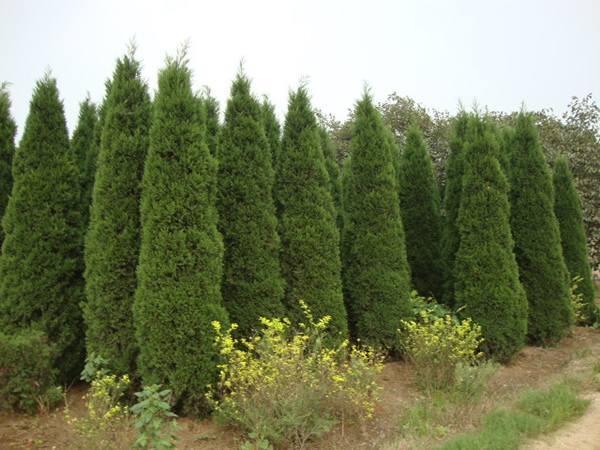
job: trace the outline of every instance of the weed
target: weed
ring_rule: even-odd
[[[137,404],[131,407],[130,411],[138,416],[134,422],[135,428],[139,430],[133,446],[146,449],[167,450],[175,447],[174,441],[178,439],[173,432],[182,428],[177,425],[176,419],[177,415],[170,411],[170,406],[168,400],[171,393],[170,389],[160,390],[161,385],[156,385],[150,386],[145,386],[141,392],[135,393],[139,400]]]

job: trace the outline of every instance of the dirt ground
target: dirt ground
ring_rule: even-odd
[[[600,362],[600,330],[577,327],[555,348],[542,348],[526,347],[510,365],[501,367],[492,380],[489,387],[491,394],[501,396],[530,386],[537,387],[566,375],[573,374],[586,370],[595,362]],[[403,362],[393,362],[386,364],[379,383],[384,388],[373,419],[365,424],[356,424],[344,427],[339,426],[309,447],[315,449],[331,449],[378,448],[396,441],[402,426],[402,412],[404,407],[416,401],[420,395],[413,385],[410,368]],[[32,416],[21,416],[0,412],[0,449],[23,448],[47,448],[66,449],[85,448],[74,436],[71,427],[65,420],[62,406],[52,411]],[[532,450],[549,449],[600,449],[600,394],[597,386],[590,385],[585,392],[593,402],[583,417],[566,425],[552,434],[527,443],[524,448]],[[227,449],[240,447],[235,433],[230,429],[218,426],[208,419],[180,418],[179,423],[184,429],[177,433],[180,439],[176,447],[183,449]],[[86,410],[83,398],[88,386],[82,383],[72,387],[67,394],[70,409],[74,415],[80,415]]]

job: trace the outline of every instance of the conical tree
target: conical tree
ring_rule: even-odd
[[[469,116],[466,111],[461,109],[453,121],[449,145],[450,153],[446,165],[446,179],[445,194],[443,200],[443,208],[444,212],[442,226],[441,245],[441,267],[443,276],[442,299],[445,305],[454,306],[454,262],[460,243],[459,231],[456,225],[462,190],[462,179],[464,171],[464,144]]]
[[[59,98],[56,81],[47,74],[36,84],[22,139],[14,158],[12,191],[2,223],[5,235],[0,262],[0,327],[4,332],[29,327],[44,332],[56,346],[58,354],[56,364],[63,382],[69,382],[76,378],[81,369],[84,351],[83,340],[83,324],[79,305],[83,298],[83,284],[80,276],[82,245],[79,220],[79,194],[77,173],[69,152],[69,141],[62,103]]]
[[[343,169],[348,172],[344,175],[343,186],[344,227],[342,237],[342,250],[344,298],[346,303],[351,330],[354,337],[389,348],[394,348],[397,341],[397,331],[401,320],[411,316],[409,297],[410,283],[402,223],[400,216],[396,177],[384,126],[369,94],[365,93],[357,105],[351,144],[351,163]]]
[[[439,299],[441,295],[442,276],[440,266],[440,250],[441,230],[440,199],[437,183],[434,176],[432,163],[421,133],[417,127],[413,125],[406,133],[406,142],[400,160],[398,177],[400,209],[405,233],[407,258],[411,271],[411,277],[414,288],[422,295],[431,296]]]
[[[335,147],[325,127],[319,126],[319,133],[321,146],[325,160],[325,164],[329,177],[329,187],[336,214],[336,221],[339,231],[342,227],[342,218],[341,211],[342,193],[340,175],[340,171],[336,161],[336,154]]]
[[[228,101],[218,149],[219,170],[218,185],[218,208],[220,215],[219,229],[223,236],[224,244],[224,271],[222,287],[223,300],[232,322],[239,324],[238,333],[245,337],[260,325],[259,318],[281,316],[283,312],[282,298],[283,286],[279,263],[280,240],[278,234],[272,190],[274,177],[269,146],[263,126],[260,103],[250,94],[250,80],[240,71],[232,85],[231,95]]]
[[[90,221],[85,243],[85,273],[87,302],[83,311],[87,327],[86,342],[88,353],[94,352],[109,360],[109,367],[114,374],[134,374],[137,354],[137,347],[131,309],[137,284],[136,271],[139,257],[140,235],[140,213],[139,208],[143,168],[148,149],[151,106],[147,85],[141,79],[141,68],[132,51],[117,62],[109,93],[104,105],[103,129],[90,210]]]
[[[205,113],[206,131],[205,133],[207,145],[212,156],[216,156],[218,143],[218,137],[220,128],[219,117],[219,102],[211,95],[210,90],[207,89],[202,99],[203,106]]]
[[[508,184],[497,159],[498,147],[494,133],[488,121],[477,116],[469,118],[465,144],[463,186],[456,225],[460,235],[460,244],[456,255],[454,271],[455,285],[455,305],[462,309],[460,314],[464,317],[470,317],[482,327],[483,338],[482,351],[500,361],[507,361],[524,346],[527,321],[527,303],[524,290],[519,280],[518,268],[513,251],[514,243],[512,239],[509,222]]]
[[[10,113],[11,103],[6,83],[0,86],[0,219],[4,214],[12,187],[12,161],[15,151],[15,138],[17,127]],[[0,247],[4,237],[2,229],[0,227]]]
[[[595,292],[590,264],[588,259],[587,242],[583,222],[583,217],[581,199],[575,187],[574,180],[566,157],[561,156],[555,160],[553,182],[555,195],[554,210],[559,224],[563,254],[571,279],[575,277],[582,277],[581,281],[577,283],[584,304],[582,324],[590,325],[599,319],[598,310],[595,304]]]
[[[138,274],[139,283],[133,308],[138,342],[140,347],[139,368],[144,384],[163,384],[173,389],[175,400],[186,411],[197,411],[205,406],[204,397],[206,386],[215,381],[218,371],[218,349],[214,347],[215,331],[211,325],[212,320],[227,325],[227,314],[222,306],[220,287],[222,272],[223,247],[221,236],[217,230],[216,193],[217,162],[210,154],[206,143],[204,111],[192,92],[191,75],[183,50],[175,59],[168,58],[166,66],[158,74],[158,90],[154,104],[153,123],[150,132],[150,147],[143,178],[143,190],[141,204],[142,236]]]
[[[95,174],[92,170],[96,167],[88,164],[90,153],[95,152],[96,148],[96,138],[95,127],[98,119],[96,106],[91,102],[89,95],[80,105],[78,123],[73,133],[70,144],[71,153],[78,172],[81,197],[81,220],[82,230],[86,231],[89,221],[89,210],[91,203],[91,197]]]
[[[263,123],[265,134],[269,144],[270,151],[272,162],[272,167],[275,174],[278,169],[277,169],[281,151],[281,127],[275,114],[275,108],[273,104],[269,102],[267,98],[264,98],[262,105]]]
[[[315,317],[331,316],[330,331],[333,335],[347,337],[348,327],[342,293],[340,256],[339,251],[339,232],[336,221],[336,213],[331,196],[330,186],[315,116],[305,87],[301,86],[297,91],[290,94],[282,141],[282,149],[278,166],[275,194],[279,212],[279,234],[281,238],[281,269],[286,285],[284,301],[288,317],[297,323],[305,320],[299,301],[303,299]]]
[[[515,252],[520,272],[520,278],[527,295],[529,304],[528,339],[532,344],[543,345],[552,345],[561,340],[574,319],[571,303],[569,274],[562,255],[559,226],[553,209],[554,195],[551,176],[542,152],[533,120],[531,116],[521,112],[515,122],[515,133],[512,140],[509,169],[511,217],[511,227],[515,243]]]

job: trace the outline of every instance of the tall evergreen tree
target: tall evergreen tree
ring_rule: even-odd
[[[89,220],[89,210],[91,203],[92,190],[95,174],[92,170],[96,167],[88,164],[90,153],[95,152],[96,138],[95,127],[98,119],[96,106],[90,101],[89,95],[80,105],[78,123],[73,133],[70,144],[71,153],[78,172],[81,198],[81,224],[84,231],[86,230]]]
[[[576,276],[582,277],[581,281],[577,283],[585,306],[583,312],[585,319],[582,324],[590,325],[599,319],[598,312],[595,302],[595,291],[590,264],[588,259],[587,242],[583,222],[582,204],[581,199],[576,189],[573,177],[566,157],[560,156],[555,160],[553,181],[555,196],[554,209],[559,225],[563,255],[572,280]]]
[[[342,194],[339,166],[337,164],[335,147],[327,131],[324,127],[320,126],[319,129],[320,141],[325,160],[325,164],[329,177],[329,183],[331,195],[336,213],[336,222],[340,231],[342,227],[342,214],[341,210]]]
[[[304,300],[315,317],[331,316],[330,329],[334,335],[340,334],[345,338],[348,332],[346,313],[342,296],[341,269],[339,250],[339,232],[336,221],[336,213],[331,196],[329,180],[315,116],[305,87],[301,86],[297,91],[290,94],[282,141],[282,149],[278,165],[275,194],[279,212],[279,232],[281,239],[281,269],[286,285],[284,304],[291,319],[297,323],[305,320],[298,301]]]
[[[10,113],[11,103],[6,83],[0,84],[0,219],[4,214],[12,187],[12,161],[15,151],[15,138],[17,127]],[[4,238],[4,233],[0,227],[0,247]]]
[[[443,207],[444,213],[442,226],[441,245],[441,265],[443,276],[443,302],[450,306],[454,306],[454,260],[460,244],[459,232],[456,223],[459,209],[462,190],[462,179],[464,171],[464,144],[469,116],[465,111],[461,109],[455,118],[452,125],[450,141],[450,153],[446,165],[446,179],[445,194],[443,200]]]
[[[411,316],[409,298],[410,284],[403,229],[400,216],[396,177],[384,126],[369,94],[365,93],[357,105],[351,144],[351,163],[343,169],[348,172],[344,175],[343,186],[344,227],[342,237],[342,249],[344,298],[346,303],[351,330],[354,337],[392,349],[396,343],[397,330],[401,319]]]
[[[553,209],[554,195],[551,176],[542,152],[533,120],[531,116],[521,112],[516,119],[509,164],[510,199],[511,209],[511,227],[515,243],[515,252],[520,271],[520,277],[529,302],[528,339],[531,343],[539,345],[551,345],[560,341],[573,321],[573,311],[571,305],[569,274],[562,255],[559,226]]]
[[[405,233],[407,258],[411,271],[411,277],[414,288],[422,295],[431,295],[439,299],[441,295],[440,243],[441,233],[440,199],[437,183],[434,176],[432,163],[421,133],[414,124],[406,133],[406,142],[400,160],[398,178],[400,209]]]
[[[214,346],[215,331],[211,325],[212,320],[227,324],[227,315],[221,303],[221,286],[223,247],[221,236],[217,230],[216,193],[217,164],[206,143],[204,111],[192,92],[191,75],[183,50],[175,59],[168,58],[166,67],[159,72],[157,93],[154,104],[153,123],[150,132],[150,147],[143,178],[143,189],[141,205],[142,236],[138,274],[139,283],[134,304],[134,315],[138,341],[140,347],[139,368],[144,384],[164,384],[173,389],[176,401],[186,410],[194,411],[204,406],[204,396],[207,385],[215,381],[218,371],[218,350]]]
[[[259,325],[259,318],[281,316],[283,312],[282,298],[283,286],[279,263],[280,240],[278,234],[272,190],[274,177],[269,146],[263,126],[260,103],[250,94],[250,80],[240,71],[232,85],[230,97],[228,101],[218,149],[219,170],[218,185],[218,207],[220,215],[219,229],[223,236],[224,246],[224,271],[222,287],[223,301],[232,321],[239,325],[238,331],[241,336],[247,335]]]
[[[135,374],[135,362],[137,355],[137,347],[131,309],[137,284],[136,271],[139,256],[140,236],[140,193],[144,161],[148,151],[151,105],[147,86],[141,78],[141,68],[132,51],[117,61],[109,92],[100,115],[103,128],[92,198],[89,228],[86,236],[85,251],[86,269],[85,273],[87,302],[83,310],[87,328],[86,341],[88,352],[94,352],[109,360],[109,367],[116,374]]]
[[[519,280],[518,268],[513,251],[513,242],[509,222],[508,185],[497,158],[499,148],[489,121],[473,115],[468,121],[465,144],[463,186],[458,217],[455,225],[458,229],[460,245],[456,254],[454,271],[455,287],[455,304],[462,309],[461,315],[471,318],[482,327],[483,339],[482,348],[485,353],[500,361],[507,361],[524,346],[527,321],[527,303],[524,290]]]
[[[218,143],[218,137],[220,128],[219,117],[219,102],[211,95],[210,90],[207,89],[202,99],[206,126],[205,127],[206,130],[205,135],[208,148],[212,156],[216,156]]]
[[[69,152],[69,140],[63,108],[55,80],[47,74],[36,84],[21,143],[14,157],[12,191],[2,223],[5,235],[0,262],[0,327],[5,332],[28,327],[45,332],[50,341],[55,344],[58,352],[56,364],[63,382],[72,381],[80,372],[83,359],[83,324],[79,305],[83,298],[83,286],[81,278],[81,241],[77,173]]]
[[[267,140],[269,144],[273,170],[276,174],[281,151],[281,127],[276,117],[274,105],[265,97],[262,104],[263,124]]]

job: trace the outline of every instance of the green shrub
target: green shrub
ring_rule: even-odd
[[[448,389],[455,384],[458,365],[469,365],[477,362],[484,355],[476,350],[483,340],[480,338],[481,332],[481,327],[472,323],[470,317],[458,323],[450,314],[440,318],[432,317],[431,311],[424,311],[418,321],[401,321],[402,327],[401,333],[402,339],[402,344],[405,354],[414,366],[416,384],[426,390]]]
[[[261,334],[252,338],[236,340],[230,335],[235,326],[226,331],[222,330],[219,323],[214,323],[218,336],[216,343],[226,361],[221,367],[219,383],[212,387],[208,397],[215,409],[215,415],[220,421],[229,423],[261,442],[267,441],[274,446],[299,448],[310,439],[319,436],[340,421],[365,419],[372,415],[377,398],[378,388],[375,381],[382,368],[382,355],[373,349],[350,346],[347,340],[334,349],[324,344],[329,339],[324,332],[331,318],[325,317],[316,323],[304,305],[308,321],[295,330],[287,319],[261,319],[263,326]]]
[[[0,408],[32,413],[39,409],[48,410],[62,399],[62,391],[56,384],[57,370],[53,367],[57,352],[54,345],[48,342],[46,335],[40,331],[30,330],[24,330],[12,335],[0,333]]]
[[[175,430],[182,429],[177,424],[175,419],[177,415],[170,411],[169,398],[171,394],[171,389],[160,390],[160,385],[144,386],[143,391],[135,393],[139,400],[138,403],[131,407],[130,411],[138,416],[134,421],[135,427],[138,431],[136,441],[132,446],[146,449],[152,448],[158,450],[169,449],[176,448],[174,443],[178,438],[173,434]]]

